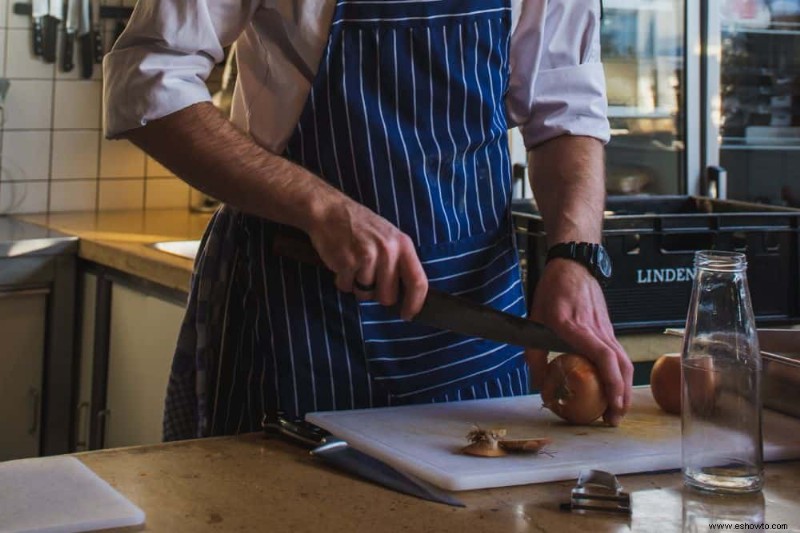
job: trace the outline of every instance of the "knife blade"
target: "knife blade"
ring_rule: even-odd
[[[44,17],[47,15],[49,6],[48,0],[32,0],[32,38],[33,52],[35,56],[43,56],[43,27]]]
[[[341,470],[398,492],[420,498],[425,500],[457,507],[466,507],[463,503],[448,493],[395,469],[389,465],[348,445],[345,441],[334,437],[324,430],[310,423],[300,420],[291,421],[280,414],[269,422],[266,417],[262,425],[266,434],[279,435],[289,438],[292,442],[311,448],[310,454]]]
[[[60,22],[63,18],[63,12],[64,6],[61,0],[49,0],[48,15],[44,18],[43,27],[43,58],[46,63],[56,63],[57,47],[57,39],[58,29]]]
[[[71,72],[74,68],[74,51],[76,35],[79,28],[81,17],[81,4],[80,0],[68,0],[65,27],[65,31],[63,43],[62,62],[62,70],[65,72]]]
[[[95,42],[92,27],[92,23],[91,14],[92,8],[90,0],[79,0],[80,4],[80,21],[78,30],[81,65],[81,77],[85,79],[90,79],[93,75],[95,60],[94,56],[95,52]]]
[[[421,310],[412,320],[419,323],[465,335],[527,348],[537,348],[557,352],[575,352],[573,348],[544,325],[528,319],[509,314],[464,298],[429,288],[425,301]],[[324,263],[305,235],[286,232],[277,234],[273,237],[272,248],[273,254],[290,258],[303,263],[324,267]],[[395,308],[399,313],[399,305]]]

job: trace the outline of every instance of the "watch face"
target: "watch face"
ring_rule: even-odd
[[[600,247],[597,254],[597,269],[601,276],[607,279],[611,278],[612,272],[612,264],[610,258],[608,254],[604,248]]]

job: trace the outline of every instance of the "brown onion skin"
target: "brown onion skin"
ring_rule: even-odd
[[[545,406],[567,422],[577,425],[588,425],[600,418],[607,409],[608,405],[603,389],[599,374],[594,364],[584,356],[576,354],[562,354],[549,363],[547,375],[541,390],[541,395]]]
[[[680,354],[664,354],[657,359],[651,371],[650,378],[651,392],[655,401],[662,410],[670,414],[679,415],[681,412],[681,358]]]

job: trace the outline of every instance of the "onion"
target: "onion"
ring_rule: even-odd
[[[677,415],[681,413],[681,354],[664,354],[657,359],[651,371],[650,379],[651,391],[654,399],[661,409],[668,413]]]
[[[572,354],[562,354],[549,363],[547,375],[541,391],[544,406],[569,423],[582,425],[589,424],[600,418],[607,409],[608,404],[604,394],[598,372],[594,364],[582,355]]]

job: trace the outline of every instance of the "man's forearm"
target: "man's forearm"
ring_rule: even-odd
[[[564,136],[552,140],[536,148],[531,154],[530,177],[537,204],[543,218],[548,245],[569,241],[588,242],[600,242],[605,199],[604,154],[602,143],[590,137]]]
[[[128,132],[128,138],[135,144],[194,187],[245,212],[307,230],[312,221],[321,218],[328,204],[343,200],[344,195],[317,177],[282,157],[270,153],[236,128],[209,103],[200,103]]]

